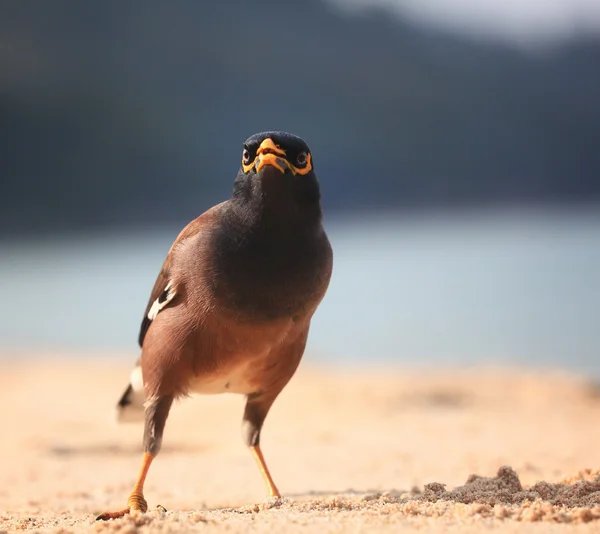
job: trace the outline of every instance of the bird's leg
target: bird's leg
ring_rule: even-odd
[[[243,437],[246,444],[250,449],[254,457],[265,482],[269,496],[274,497],[280,497],[280,494],[272,478],[265,461],[260,446],[260,435],[263,424],[267,414],[275,398],[263,397],[259,394],[256,395],[249,395],[247,401],[243,418]]]
[[[157,398],[151,399],[146,403],[145,414],[144,441],[143,439],[144,450],[144,454],[141,468],[136,482],[128,499],[128,507],[122,510],[115,512],[109,512],[99,515],[95,520],[105,520],[119,518],[135,510],[137,511],[146,512],[148,507],[143,494],[143,487],[150,466],[153,460],[159,452],[162,444],[162,437],[165,425],[173,400],[173,396],[163,396]]]
[[[252,453],[263,476],[267,489],[268,493],[270,497],[281,497],[280,493],[276,486],[269,471],[260,447],[257,443],[257,445],[249,447]]]

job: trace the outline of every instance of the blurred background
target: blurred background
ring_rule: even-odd
[[[486,363],[562,367],[600,377],[598,306],[600,295],[600,4],[597,0],[348,0],[176,2],[58,1],[50,2],[3,2],[0,6],[0,321],[0,355],[9,360],[37,354],[71,354],[84,359],[100,353],[137,355],[137,331],[152,284],[171,242],[185,223],[228,196],[240,162],[241,144],[250,134],[267,129],[286,129],[307,139],[321,183],[326,224],[335,251],[335,269],[329,293],[315,317],[306,359],[313,362],[380,365],[470,365]]]

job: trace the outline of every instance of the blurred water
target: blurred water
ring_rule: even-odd
[[[600,376],[598,303],[600,295],[600,212],[533,213],[512,211],[429,218],[328,219],[327,226],[334,249],[335,265],[331,287],[313,322],[307,357],[314,361],[416,364],[431,363],[454,364],[497,363],[562,366]],[[100,350],[136,350],[137,329],[154,279],[178,228],[165,230],[101,236],[86,240],[41,242],[17,245],[0,244],[0,292],[3,304],[0,310],[0,352],[6,356],[28,350],[54,351],[67,349],[80,352],[82,357]]]

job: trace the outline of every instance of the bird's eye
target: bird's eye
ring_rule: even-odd
[[[250,162],[250,151],[249,153],[248,149],[244,149],[243,152],[242,156],[242,160],[244,165],[248,165]]]
[[[302,152],[298,154],[297,159],[297,164],[301,166],[305,165],[307,162],[308,155],[306,152]]]

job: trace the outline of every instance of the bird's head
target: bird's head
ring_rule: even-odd
[[[278,131],[269,131],[255,134],[244,141],[241,158],[241,167],[234,185],[234,196],[246,200],[258,198],[280,202],[291,201],[299,204],[310,203],[319,203],[320,194],[311,151],[303,139],[290,133]]]

